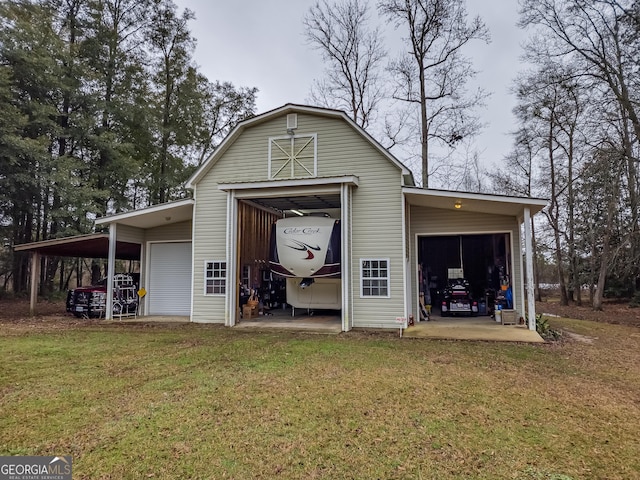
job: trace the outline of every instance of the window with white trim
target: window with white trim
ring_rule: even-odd
[[[205,261],[205,295],[226,295],[226,273],[227,275],[226,261]]]
[[[361,297],[390,297],[390,276],[389,259],[360,259]]]

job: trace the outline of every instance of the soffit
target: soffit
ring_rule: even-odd
[[[462,211],[521,217],[524,213],[524,208],[529,208],[532,215],[540,211],[547,205],[547,201],[543,199],[482,194],[414,188],[402,188],[409,205],[445,209],[455,211]],[[455,204],[459,202],[460,208],[456,208]]]
[[[194,200],[190,199],[175,202],[152,206],[147,208],[108,216],[99,218],[95,221],[96,225],[100,225],[114,223],[144,229],[148,229],[171,224],[192,220]]]

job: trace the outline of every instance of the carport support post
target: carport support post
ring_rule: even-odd
[[[532,239],[531,214],[529,207],[524,207],[525,252],[526,270],[527,305],[528,317],[528,323],[529,329],[534,331],[536,330],[534,281],[533,262]]]
[[[115,267],[116,245],[117,241],[116,234],[116,223],[109,223],[109,239],[108,262],[107,285],[106,310],[105,315],[105,319],[109,320],[112,319],[113,311],[113,298],[114,288],[113,281],[115,273]]]
[[[30,291],[30,315],[33,316],[36,314],[36,306],[39,287],[40,259],[39,252],[34,250],[31,255],[31,268]]]

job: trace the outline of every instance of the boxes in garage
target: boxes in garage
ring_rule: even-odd
[[[513,325],[517,324],[518,318],[517,311],[516,311],[512,309],[502,309],[501,312],[501,321],[502,325]]]
[[[247,304],[243,306],[243,319],[248,319],[259,316],[258,315],[258,310],[257,305],[252,306]]]

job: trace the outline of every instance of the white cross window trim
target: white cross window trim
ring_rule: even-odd
[[[296,169],[306,172],[308,177],[317,177],[317,134],[309,135],[295,135],[269,138],[268,163],[268,173],[269,179],[282,178],[294,178],[301,176],[296,174]],[[286,168],[289,167],[289,176],[286,177]]]

